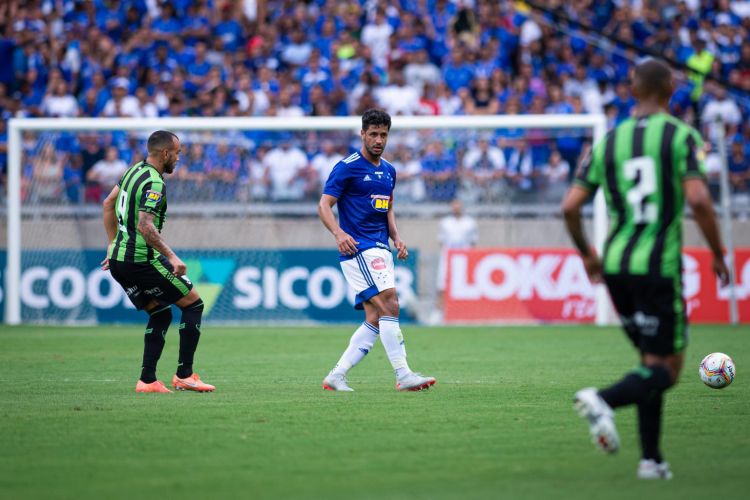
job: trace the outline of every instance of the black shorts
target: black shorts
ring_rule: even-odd
[[[615,308],[620,316],[625,331],[633,343],[641,352],[662,355],[680,353],[687,346],[687,319],[680,277],[672,278],[632,275],[605,275],[604,279],[610,293]]]
[[[185,276],[178,277],[173,274],[173,265],[161,254],[157,259],[147,262],[139,263],[110,260],[109,263],[112,276],[124,289],[128,297],[137,309],[141,310],[154,300],[163,305],[172,305],[189,293],[193,286],[190,280]]]

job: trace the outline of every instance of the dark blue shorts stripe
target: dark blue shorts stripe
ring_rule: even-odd
[[[370,274],[364,259],[361,254],[356,256],[361,271],[368,285],[373,286],[375,285],[374,281]]]

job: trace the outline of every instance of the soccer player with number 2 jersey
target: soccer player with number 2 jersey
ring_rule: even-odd
[[[574,399],[576,410],[588,420],[593,442],[605,452],[614,453],[620,446],[614,421],[613,409],[629,405],[637,405],[642,455],[636,476],[643,479],[669,479],[673,475],[660,450],[661,418],[664,393],[676,383],[682,367],[687,343],[687,318],[683,299],[681,278],[682,216],[686,199],[713,254],[713,270],[725,285],[729,279],[723,258],[722,247],[706,182],[702,139],[696,130],[668,114],[668,104],[673,91],[671,70],[662,62],[651,58],[637,66],[633,75],[632,91],[638,102],[635,115],[607,134],[581,163],[576,178],[563,203],[566,224],[592,282],[604,279],[625,331],[639,352],[641,365],[616,383],[602,390],[588,387],[577,392]],[[599,186],[603,189],[610,217],[610,229],[601,260],[590,247],[581,227],[580,208]]]
[[[395,374],[397,390],[416,391],[429,388],[435,383],[434,377],[426,377],[412,371],[407,363],[403,337],[399,324],[399,307],[395,284],[393,257],[389,245],[389,239],[393,241],[399,260],[408,258],[408,251],[398,232],[393,205],[393,191],[396,181],[396,172],[393,166],[381,157],[386,145],[391,125],[391,117],[383,110],[371,109],[363,114],[360,134],[363,144],[361,150],[338,162],[333,169],[326,183],[318,208],[320,218],[327,229],[334,235],[340,255],[340,263],[347,281],[356,293],[355,308],[365,310],[365,320],[351,337],[349,345],[334,368],[324,379],[323,386],[326,390],[351,391],[346,379],[347,372],[362,360],[380,337]],[[338,222],[333,212],[334,205],[338,205]]]

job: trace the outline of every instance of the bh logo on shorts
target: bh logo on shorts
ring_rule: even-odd
[[[372,200],[371,202],[374,209],[381,212],[387,212],[389,208],[390,202],[390,196],[384,195],[371,195]]]
[[[374,270],[378,271],[382,271],[386,269],[386,264],[383,258],[379,257],[374,259],[373,259],[370,264],[370,265]]]

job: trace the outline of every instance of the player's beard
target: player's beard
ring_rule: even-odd
[[[365,145],[365,149],[367,150],[368,154],[376,160],[380,158],[384,150],[385,146],[381,148],[380,152],[375,152],[372,148]]]
[[[176,161],[169,161],[164,163],[164,171],[166,174],[170,174],[174,172],[176,164]]]

